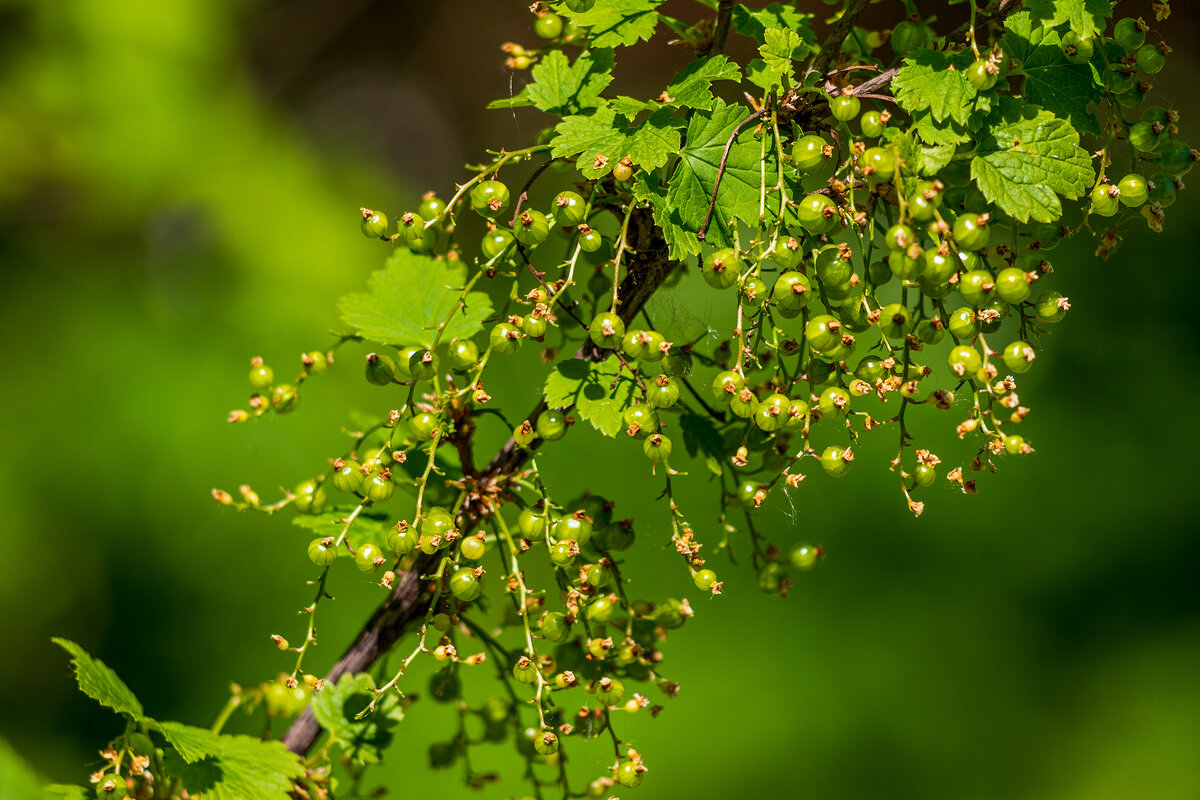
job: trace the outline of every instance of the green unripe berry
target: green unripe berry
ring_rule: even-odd
[[[873,182],[884,182],[890,180],[895,173],[896,161],[896,156],[891,150],[881,147],[872,147],[863,152],[858,159],[859,169]]]
[[[478,347],[473,340],[463,339],[452,343],[447,354],[448,364],[453,371],[460,372],[466,372],[477,365],[479,358]]]
[[[625,690],[623,684],[618,679],[605,677],[600,679],[597,685],[596,699],[602,706],[609,707],[618,705],[624,700]]]
[[[272,368],[262,363],[260,359],[255,359],[252,365],[249,375],[249,381],[252,387],[259,390],[267,388],[273,383],[274,375]]]
[[[458,552],[462,553],[462,557],[470,561],[477,561],[484,557],[487,553],[487,543],[478,536],[469,536],[458,545]]]
[[[830,113],[837,121],[847,122],[857,117],[861,109],[861,101],[852,94],[843,93],[833,98],[829,101]]]
[[[1185,142],[1173,141],[1163,145],[1160,156],[1160,165],[1164,171],[1174,176],[1179,177],[1184,175],[1191,170],[1195,163],[1200,157],[1200,153],[1193,151]]]
[[[1101,216],[1108,217],[1114,216],[1120,209],[1120,203],[1118,197],[1119,190],[1110,184],[1100,184],[1094,188],[1090,194],[1091,204],[1091,211]]]
[[[842,419],[848,415],[851,407],[851,398],[848,392],[840,387],[834,386],[824,390],[820,396],[818,407],[823,418]]]
[[[361,230],[366,237],[374,239],[386,238],[389,221],[386,214],[363,208],[360,209],[362,216]]]
[[[556,14],[552,13],[548,13],[537,18],[534,25],[534,31],[537,36],[544,39],[555,39],[561,35],[564,23],[562,18]]]
[[[526,208],[513,226],[514,237],[523,245],[528,248],[536,247],[545,241],[549,237],[550,228],[548,218],[540,211]]]
[[[415,527],[405,525],[404,530],[400,530],[399,526],[394,526],[390,528],[386,539],[386,543],[390,551],[398,556],[408,554],[417,548],[420,539],[420,535]]]
[[[1131,17],[1127,17],[1118,21],[1114,27],[1113,38],[1117,45],[1128,51],[1136,50],[1145,43],[1146,35],[1145,29],[1138,19]]]
[[[1149,190],[1146,180],[1141,174],[1131,173],[1122,178],[1117,185],[1119,201],[1127,207],[1138,207],[1145,203],[1149,194]]]
[[[714,252],[704,260],[702,270],[705,281],[711,286],[718,289],[727,289],[736,283],[745,265],[737,251],[731,248],[725,248]]]
[[[912,329],[913,323],[911,310],[906,306],[900,303],[893,303],[883,307],[880,311],[879,327],[886,337],[896,339],[903,339]]]
[[[581,250],[588,253],[595,252],[603,245],[603,237],[598,231],[582,223],[578,228],[579,235],[578,244]]]
[[[656,462],[666,461],[670,456],[672,449],[672,444],[669,438],[658,433],[654,433],[645,439],[643,446],[644,453],[651,461]]]
[[[929,41],[929,28],[919,23],[906,20],[896,25],[891,36],[891,42],[893,50],[898,57],[902,58],[908,53],[915,49],[926,47]]]
[[[381,550],[378,546],[372,543],[366,543],[359,547],[354,557],[355,563],[359,570],[368,573],[374,571],[385,559]]]
[[[364,482],[364,495],[375,504],[385,502],[393,496],[396,486],[389,476],[381,472],[370,475]]]
[[[1068,61],[1075,64],[1082,64],[1091,60],[1094,50],[1094,40],[1090,37],[1081,37],[1074,31],[1069,31],[1062,39],[1061,44]]]
[[[771,290],[772,301],[782,309],[796,311],[803,309],[808,302],[811,290],[811,285],[808,279],[804,274],[794,271],[781,273]]]
[[[357,463],[340,461],[335,464],[332,480],[334,487],[341,491],[349,493],[355,493],[361,488],[363,476]],[[340,462],[342,466],[336,466]]]
[[[566,415],[557,409],[548,409],[539,414],[536,425],[537,436],[547,441],[555,441],[564,437],[567,431]]]
[[[820,174],[832,169],[835,164],[835,158],[832,145],[819,135],[813,134],[808,134],[801,137],[794,143],[791,154],[794,162],[800,171],[809,174]]]
[[[528,338],[536,339],[540,342],[542,337],[546,336],[546,329],[550,326],[545,317],[536,317],[532,314],[526,314],[521,319],[521,329]]]
[[[440,360],[435,352],[428,350],[418,350],[411,355],[408,363],[410,376],[416,380],[426,380],[431,379],[437,374],[440,364]]]
[[[583,198],[577,192],[567,190],[559,193],[553,201],[554,211],[557,224],[564,227],[575,227],[584,221],[586,204]]]
[[[829,246],[820,251],[815,260],[816,271],[818,280],[828,288],[844,285],[848,283],[853,273],[852,263],[842,255],[842,250],[834,246]]]
[[[609,349],[616,349],[620,346],[621,340],[625,333],[625,325],[622,319],[616,314],[609,312],[605,312],[595,316],[589,326],[589,336],[594,344],[598,347]]]
[[[947,360],[950,371],[959,378],[969,377],[975,374],[982,365],[982,359],[980,354],[973,346],[961,345],[952,349],[949,354]]]
[[[799,242],[792,236],[780,236],[767,255],[773,261],[785,270],[792,270],[799,264],[803,256]]]
[[[515,239],[512,232],[501,228],[485,233],[481,241],[480,250],[482,256],[489,262],[496,260],[511,248]]]
[[[797,215],[800,225],[811,234],[819,235],[829,232],[836,224],[838,217],[836,204],[829,198],[821,194],[807,194],[798,203]]]
[[[991,63],[986,59],[978,59],[969,66],[966,72],[968,81],[977,91],[985,91],[992,88],[997,83],[999,76],[999,68]]]
[[[950,320],[947,324],[951,336],[957,339],[972,339],[979,334],[979,320],[973,310],[964,306],[950,314]]]
[[[745,386],[745,379],[737,373],[732,371],[723,371],[717,375],[712,384],[712,393],[717,402],[729,404]]]
[[[508,208],[510,201],[510,193],[508,187],[502,182],[495,180],[486,180],[473,187],[470,193],[470,200],[473,210],[485,217],[492,218],[498,216]]]
[[[548,640],[560,644],[568,640],[571,635],[571,627],[564,614],[557,612],[549,612],[543,616],[539,624],[539,630],[542,636]]]
[[[305,514],[318,514],[324,510],[327,498],[324,488],[313,480],[301,482],[294,490],[292,503],[298,512]]]
[[[671,380],[665,375],[660,375],[656,381],[647,387],[646,394],[646,403],[656,409],[670,408],[675,405],[680,395],[679,383]]]
[[[834,445],[827,447],[820,457],[820,463],[825,472],[833,477],[843,477],[850,469],[853,456],[849,449]]]
[[[1007,368],[1015,373],[1024,373],[1030,370],[1036,354],[1032,347],[1027,343],[1022,341],[1014,341],[1004,348],[1003,355],[1003,360]]]
[[[958,284],[959,291],[964,300],[974,306],[978,307],[987,304],[990,300],[995,287],[995,283],[990,273],[985,270],[973,270],[963,275]]]
[[[794,568],[803,571],[811,570],[816,564],[820,556],[820,549],[806,542],[798,542],[793,546],[789,552],[788,557],[790,563]]]
[[[550,547],[549,554],[552,563],[561,568],[566,569],[572,566],[578,553],[578,543],[572,539],[565,539],[559,541]]]
[[[1003,438],[1003,445],[1006,453],[1010,455],[1018,455],[1026,453],[1026,445],[1022,436],[1018,435],[1010,435]]]
[[[392,357],[371,352],[366,358],[365,376],[368,382],[374,385],[384,386],[389,385],[395,380],[396,362]]]
[[[987,225],[987,215],[967,213],[959,217],[955,222],[953,228],[954,241],[964,250],[977,251],[987,246],[990,236],[990,230]]]
[[[1174,204],[1177,198],[1178,187],[1174,178],[1165,172],[1160,172],[1152,175],[1148,183],[1150,190],[1147,201],[1152,204],[1156,203],[1162,208],[1167,208]]]
[[[517,353],[523,343],[523,334],[521,330],[510,323],[505,322],[497,324],[492,330],[489,337],[492,348],[497,352],[506,355]]]
[[[1018,267],[1008,267],[1000,271],[996,278],[996,293],[1004,301],[1011,304],[1018,304],[1023,302],[1031,295],[1030,282],[1023,270]]]
[[[271,406],[278,413],[290,413],[298,408],[300,401],[300,395],[296,387],[290,384],[282,384],[274,387],[271,394]]]
[[[451,576],[449,580],[449,587],[452,594],[461,601],[468,602],[475,600],[482,594],[482,577],[483,570],[477,567],[460,567]]]
[[[1136,55],[1136,63],[1139,70],[1149,74],[1156,74],[1162,70],[1165,65],[1166,55],[1157,45],[1145,44],[1138,49]]]
[[[426,220],[432,220],[437,218],[445,212],[447,207],[446,202],[435,194],[431,192],[423,197],[417,212],[420,216]]]
[[[328,546],[324,544],[325,539],[320,537],[310,541],[307,550],[308,556],[312,563],[318,566],[325,567],[334,563],[337,558],[337,550],[332,540]]]
[[[881,119],[881,115],[879,111],[873,110],[868,110],[861,115],[860,120],[860,128],[864,137],[869,138],[877,138],[883,134],[885,126]]]
[[[693,582],[697,589],[701,591],[710,591],[715,587],[718,582],[716,573],[710,569],[703,569],[696,571],[693,575]]]

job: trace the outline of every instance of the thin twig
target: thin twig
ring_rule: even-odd
[[[741,131],[748,123],[763,118],[768,112],[768,108],[763,108],[751,114],[741,121],[733,130],[726,144],[719,164],[712,194],[705,218],[698,234],[698,240],[705,240],[707,229],[711,221],[719,188],[722,181],[727,162],[733,143]]]
[[[720,0],[717,11],[713,34],[707,46],[701,54],[706,57],[713,56],[721,53],[725,45],[730,25],[732,11],[735,4],[733,0]]]
[[[841,48],[844,41],[852,29],[857,20],[871,0],[852,0],[848,8],[844,11],[815,58],[809,72],[814,72],[823,75]]]

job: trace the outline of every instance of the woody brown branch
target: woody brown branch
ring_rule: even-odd
[[[443,553],[420,556],[400,578],[395,588],[371,616],[348,648],[326,676],[325,683],[335,683],[341,676],[365,671],[393,646],[412,624],[423,618],[435,587],[425,577],[436,571]],[[667,246],[661,230],[655,226],[651,209],[632,209],[627,241],[632,251],[626,259],[627,274],[619,287],[620,304],[616,312],[628,326],[678,263],[667,258]],[[519,447],[511,437],[482,470],[468,472],[464,467],[464,480],[474,487],[461,511],[464,533],[479,526],[494,512],[491,501],[508,490],[510,481],[518,475],[531,450]],[[313,745],[322,731],[309,706],[293,723],[281,740],[290,751],[304,756]],[[608,356],[608,351],[596,348],[588,339],[575,356],[597,362]],[[547,406],[540,402],[528,419],[534,422]]]

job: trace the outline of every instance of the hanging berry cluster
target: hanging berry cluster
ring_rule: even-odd
[[[281,742],[307,760],[296,786],[310,797],[337,796],[330,742],[357,778],[384,748],[414,690],[407,671],[420,658],[439,664],[427,689],[434,702],[460,703],[462,681],[498,681],[496,697],[477,708],[460,704],[459,733],[428,752],[435,768],[461,762],[473,786],[493,779],[470,768],[469,751],[486,743],[514,739],[534,794],[557,784],[565,796],[601,797],[642,782],[650,764],[619,732],[622,714],[656,713],[679,689],[670,676],[669,635],[693,614],[689,601],[632,584],[621,571],[641,545],[674,548],[698,592],[721,593],[715,554],[744,549],[765,592],[781,594],[825,555],[813,542],[769,540],[754,524],[758,511],[818,473],[842,479],[856,468],[891,470],[909,512],[923,513],[922,492],[940,479],[975,494],[977,474],[1034,451],[1023,433],[1029,411],[1019,387],[1070,306],[1051,251],[1074,235],[1094,236],[1103,257],[1144,220],[1156,232],[1198,154],[1177,138],[1178,113],[1146,103],[1170,49],[1141,17],[1113,20],[1109,2],[967,0],[960,27],[938,31],[908,2],[891,30],[869,31],[855,24],[868,0],[845,0],[820,45],[810,16],[779,2],[762,10],[720,0],[715,19],[692,25],[659,13],[656,0],[566,0],[532,5],[540,50],[505,44],[510,68],[530,71],[526,86],[493,107],[532,106],[557,118],[528,148],[492,153],[447,200],[433,193],[396,218],[361,208],[362,232],[393,247],[385,269],[340,303],[345,332],[328,351],[305,353],[297,379],[282,382],[260,358],[252,361],[250,407],[230,414],[234,423],[297,410],[305,382],[329,371],[380,387],[376,415],[353,421],[350,442],[277,500],[265,503],[251,487],[214,496],[235,509],[297,512],[317,590],[295,643],[273,637],[293,658],[282,680],[236,694],[294,721]],[[537,459],[583,424],[599,431],[637,479],[662,482],[663,514],[638,535],[615,501],[593,494],[563,496]],[[308,671],[317,618],[344,560],[379,576],[386,600],[327,678]],[[606,94],[618,54],[665,27],[696,56],[652,100]],[[500,408],[487,391],[492,374],[532,348],[542,357],[542,397],[533,409]],[[596,737],[610,740],[613,763],[580,790],[565,753]],[[675,482],[710,481],[724,499],[716,518],[677,503]],[[691,322],[665,313],[660,294],[706,291],[715,312]],[[859,438],[888,435],[897,443],[891,463],[859,463]],[[753,39],[758,57],[739,65],[721,53],[729,34]],[[476,452],[476,433],[490,425],[510,438],[495,454]],[[913,415],[928,415],[943,434],[918,443],[909,429]],[[380,658],[408,632],[411,649],[385,667]],[[1170,13],[1164,2],[1146,8],[1160,20]]]

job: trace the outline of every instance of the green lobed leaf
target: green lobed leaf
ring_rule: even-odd
[[[606,101],[601,99],[600,94],[612,80],[613,54],[612,49],[599,49],[582,52],[572,66],[562,50],[551,50],[531,71],[532,81],[523,91],[533,105],[543,111],[561,114],[574,112],[603,105]]]
[[[1061,46],[1061,38],[1058,32],[1034,24],[1028,12],[1020,12],[1008,18],[1002,44],[1004,52],[1019,62],[1025,74],[1023,91],[1026,100],[1033,105],[1038,105],[1067,120],[1080,131],[1099,135],[1100,127],[1094,115],[1088,110],[1088,106],[1101,100],[1103,94],[1092,69],[1087,64],[1071,64]]]
[[[373,678],[367,672],[353,675],[343,675],[335,685],[327,685],[313,697],[312,710],[319,724],[330,733],[349,759],[357,765],[380,762],[384,751],[394,740],[393,728],[404,718],[398,698],[390,692],[379,702],[374,711],[361,719],[354,718],[366,708],[374,697],[375,686]]]
[[[465,306],[454,313],[462,287],[467,281],[467,267],[463,264],[436,260],[399,247],[389,258],[383,270],[373,272],[368,281],[369,292],[348,294],[339,300],[339,308],[344,322],[366,339],[399,347],[414,345],[431,346],[440,324],[450,317],[441,341],[469,337],[482,330],[483,322],[494,313],[487,293],[472,291],[465,297]]]
[[[977,91],[967,79],[964,70],[973,61],[970,51],[949,54],[921,48],[905,58],[905,64],[891,83],[898,104],[912,115],[928,109],[934,123],[943,124],[949,119],[961,126],[966,126],[973,111],[991,111],[994,93]]]
[[[1039,222],[1050,222],[1061,216],[1062,208],[1059,195],[1069,198],[1081,197],[1090,187],[1095,177],[1088,153],[1079,146],[1079,134],[1068,122],[1043,109],[1028,106],[1007,98],[1002,105],[1000,119],[987,131],[971,164],[971,175],[987,200],[997,205],[1015,219],[1025,223],[1031,218]]]
[[[731,23],[734,30],[743,35],[753,38],[761,45],[766,42],[766,32],[772,30],[788,30],[800,37],[809,52],[815,52],[816,35],[811,28],[812,15],[797,11],[794,3],[783,3],[775,2],[762,9],[752,9],[743,4],[735,5],[732,12]]]
[[[749,115],[741,105],[727,105],[719,99],[711,112],[698,112],[691,119],[678,166],[669,181],[667,200],[681,227],[695,235],[700,231],[711,199],[723,153],[733,131]],[[767,164],[763,164],[761,144],[755,139],[753,125],[746,125],[731,146],[706,239],[707,243],[719,247],[730,246],[732,242],[730,221],[734,219],[752,221],[758,219],[763,168],[768,176],[775,175],[773,155],[768,151]],[[673,244],[672,253],[673,259],[677,249]]]
[[[1080,36],[1090,36],[1106,27],[1105,21],[1112,16],[1112,5],[1110,0],[1028,0],[1025,7],[1030,19],[1046,28],[1055,27],[1065,22],[1069,23],[1072,30]]]
[[[614,437],[624,428],[623,412],[631,404],[636,386],[635,382],[614,355],[603,362],[595,363],[580,359],[570,359],[558,362],[548,376],[544,388],[544,398],[551,408],[575,408],[580,417],[606,436]]]
[[[94,789],[70,784],[51,784],[44,787],[44,794],[59,800],[93,800],[96,794]],[[39,797],[44,795],[26,794],[28,795],[14,794],[12,800],[24,797]],[[0,788],[0,800],[10,800],[2,793],[4,789]]]
[[[630,125],[617,121],[617,112],[612,108],[602,108],[589,115],[575,115],[565,118],[556,128],[557,135],[553,142],[552,156],[564,158],[578,156],[577,167],[587,178],[596,178],[608,173],[619,160],[627,156],[637,165],[649,171],[663,165],[681,147],[679,123],[675,121],[672,109],[661,109],[642,122]]]
[[[553,50],[531,69],[532,82],[527,86],[526,91],[534,106],[544,111],[550,112],[564,107],[573,99],[581,84],[581,77],[572,68],[565,54],[560,50]]]
[[[663,0],[603,0],[584,12],[575,12],[563,7],[559,12],[570,18],[578,25],[589,30],[588,40],[592,47],[611,47],[632,45],[641,40],[648,40],[654,33],[659,20],[657,9]]]
[[[715,101],[711,88],[713,83],[719,81],[741,81],[741,71],[736,63],[731,62],[723,55],[718,55],[705,59],[694,60],[679,72],[664,92],[665,97],[661,98],[663,104],[678,107],[711,109]]]
[[[209,730],[171,721],[155,723],[157,728],[185,762],[191,764],[208,757],[218,755],[220,751],[220,735]]]
[[[915,174],[932,176],[949,164],[956,151],[954,144],[938,145],[930,145],[922,142],[912,132],[905,134],[898,133],[892,137],[893,143],[897,145],[899,157],[906,163],[906,173],[910,178]],[[907,192],[911,187],[905,186]]]
[[[912,114],[912,128],[923,141],[931,145],[941,146],[961,144],[970,141],[971,137],[966,128],[950,120],[939,123],[934,120],[930,112],[926,110]]]
[[[645,170],[652,170],[664,165],[680,149],[681,143],[680,129],[672,109],[662,109],[630,129],[625,148],[625,153],[634,164]]]
[[[50,787],[43,788],[44,782],[33,769],[12,747],[4,738],[0,738],[0,800],[24,800],[43,797]],[[69,790],[81,790],[81,787],[70,786]]]
[[[88,654],[81,646],[69,640],[55,637],[51,639],[70,654],[78,685],[82,692],[102,705],[141,721],[146,719],[142,705],[124,682],[104,663]]]
[[[158,724],[172,747],[164,749],[164,771],[166,777],[177,779],[190,794],[208,800],[289,800],[293,781],[305,773],[298,756],[288,751],[282,743],[240,735],[219,735],[203,729],[172,722]]]
[[[660,182],[658,174],[653,172],[638,172],[634,179],[633,193],[636,200],[647,202],[652,206],[655,222],[661,229],[668,246],[669,257],[676,260],[691,256],[698,255],[701,251],[701,244],[694,233],[685,228],[677,212],[672,206],[667,197],[667,187]]]
[[[497,99],[489,102],[486,108],[490,110],[501,109],[525,107],[529,107],[534,105],[533,101],[530,95],[529,85],[526,85],[519,93],[502,98]]]
[[[808,49],[802,39],[795,31],[773,28],[765,30],[765,42],[759,48],[764,70],[756,75],[756,82],[766,90],[779,89],[792,84],[794,79],[793,61],[807,55]],[[771,77],[771,83],[765,86],[760,82],[766,77]]]
[[[356,551],[368,542],[386,550],[386,537],[392,525],[385,514],[363,510],[356,518],[347,535],[348,540]],[[328,509],[321,514],[297,515],[292,520],[293,524],[312,532],[315,537],[339,537],[345,526],[345,519],[354,511],[355,505],[344,505]],[[339,548],[339,554],[349,558],[349,552]],[[393,476],[400,481],[400,476]]]
[[[602,108],[589,115],[575,115],[564,118],[556,127],[556,136],[552,142],[552,155],[557,158],[566,158],[578,156],[577,167],[585,177],[593,179],[601,177],[611,171],[612,167],[624,154],[627,137],[616,121],[616,112],[610,108]]]
[[[626,96],[619,96],[611,100],[611,106],[615,112],[629,120],[633,120],[640,113],[647,110],[656,110],[660,107],[658,103],[639,100]]]

